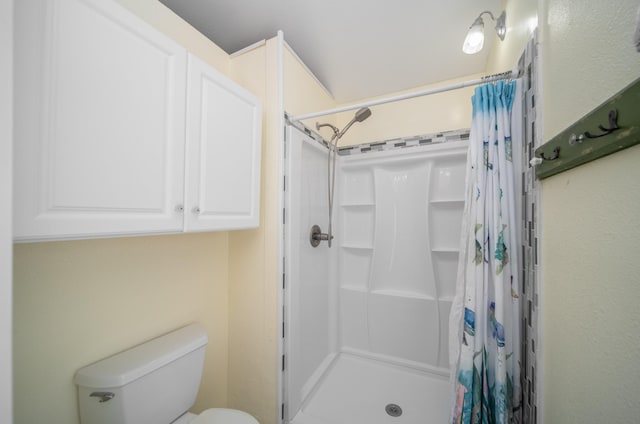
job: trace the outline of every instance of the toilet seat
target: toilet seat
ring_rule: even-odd
[[[190,424],[260,424],[254,417],[247,413],[242,411],[232,409],[220,408],[212,408],[204,411],[195,418]]]

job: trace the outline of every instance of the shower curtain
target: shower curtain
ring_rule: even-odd
[[[522,119],[521,102],[514,102],[520,81],[501,81],[476,88],[472,101],[473,113],[467,168],[467,184],[456,292],[451,312],[450,354],[453,392],[451,423],[467,423],[498,424],[514,422],[520,403],[520,339],[519,335],[520,317],[514,186],[514,177],[511,130],[511,117]],[[521,142],[518,134],[516,142]]]

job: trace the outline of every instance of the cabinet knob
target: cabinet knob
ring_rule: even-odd
[[[175,209],[176,212],[183,212],[184,210],[184,206],[180,204],[176,206]]]
[[[192,212],[198,214],[200,213],[200,208],[198,206],[194,206],[196,207],[193,207]]]

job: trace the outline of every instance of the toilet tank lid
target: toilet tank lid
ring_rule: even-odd
[[[191,324],[184,327],[92,364],[82,368],[76,372],[74,380],[77,385],[92,388],[100,388],[121,387],[207,344],[207,335],[205,329],[200,324]]]

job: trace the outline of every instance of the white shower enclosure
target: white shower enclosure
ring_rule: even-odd
[[[426,140],[416,146],[366,152],[339,156],[334,207],[334,240],[330,249],[325,240],[315,249],[309,241],[311,226],[318,224],[326,233],[328,220],[327,170],[327,147],[320,142],[316,134],[288,125],[286,137],[284,323],[285,346],[284,375],[284,422],[294,424],[441,424],[447,422],[450,405],[448,343],[448,317],[455,289],[460,232],[464,200],[467,141],[430,142]]]

